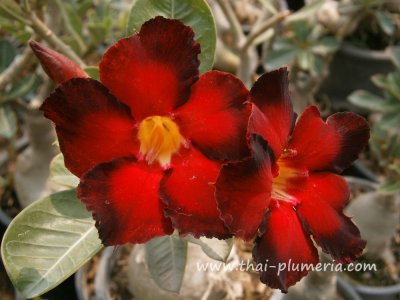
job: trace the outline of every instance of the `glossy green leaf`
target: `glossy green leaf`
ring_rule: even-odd
[[[155,283],[162,289],[173,292],[179,292],[182,282],[186,265],[187,249],[187,241],[175,235],[155,238],[145,244],[146,258],[148,269]]]
[[[56,155],[52,161],[50,165],[50,180],[60,185],[67,187],[72,188],[76,187],[79,183],[79,178],[74,175],[65,167],[63,154],[62,156],[61,152],[60,154]]]
[[[395,26],[391,19],[390,19],[388,15],[387,15],[383,12],[378,10],[378,11],[375,12],[375,15],[377,19],[379,25],[383,31],[384,32],[388,35],[391,36],[394,34],[395,30]]]
[[[265,68],[269,71],[272,70],[291,64],[294,60],[296,56],[297,50],[296,48],[284,48],[286,49],[273,50],[269,51],[267,55],[265,56],[264,60],[264,64]]]
[[[36,88],[38,83],[37,78],[35,75],[29,75],[17,82],[11,89],[2,99],[2,101],[6,101],[19,98],[22,97],[31,92]]]
[[[134,0],[128,21],[127,34],[130,35],[140,30],[142,24],[147,21],[157,16],[163,16],[168,18],[181,20],[184,24],[192,27],[195,34],[195,40],[199,42],[201,46],[201,52],[199,56],[200,62],[200,72],[203,73],[211,69],[213,65],[216,43],[216,30],[214,21],[211,10],[206,1],[202,0]]]
[[[390,109],[390,105],[389,107],[384,99],[367,91],[361,90],[357,90],[352,93],[348,98],[350,102],[351,103],[359,107],[373,111],[384,111]]]
[[[208,239],[210,238],[201,237],[197,239],[192,236],[188,235],[185,239],[192,243],[194,243],[200,246],[205,254],[211,258],[222,262],[226,261],[231,251],[233,243],[233,239],[220,240],[216,238]]]
[[[0,137],[2,137],[8,139],[12,138],[16,133],[18,124],[17,117],[15,113],[9,106],[5,105],[4,106],[0,106]]]
[[[12,44],[12,43],[7,40],[0,40],[0,73],[2,72],[10,65],[14,58],[17,54],[16,50]]]
[[[26,208],[11,222],[4,236],[1,247],[2,258],[8,274],[13,284],[24,298],[32,298],[38,296],[55,287],[70,276],[99,251],[103,247],[98,237],[98,233],[91,215],[76,197],[76,190],[68,190],[51,195],[35,202]]]

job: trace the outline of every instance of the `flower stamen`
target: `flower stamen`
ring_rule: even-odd
[[[175,122],[169,117],[155,116],[149,116],[140,123],[138,133],[138,138],[140,142],[140,154],[150,165],[156,161],[158,161],[162,167],[163,166],[169,165],[172,155],[177,152],[184,143],[184,139],[179,132],[179,128]]]

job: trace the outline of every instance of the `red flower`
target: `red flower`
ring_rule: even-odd
[[[42,45],[37,42],[32,40],[29,44],[35,54],[39,59],[41,63],[43,68],[50,78],[58,84],[75,77],[80,77],[85,78],[89,76],[75,63],[61,54]]]
[[[250,104],[242,104],[247,100],[249,93],[240,80],[227,73],[211,71],[199,77],[199,60],[200,46],[194,39],[193,30],[178,21],[158,17],[145,23],[138,34],[120,40],[105,53],[100,64],[100,82],[89,78],[73,78],[66,76],[65,80],[45,101],[42,108],[46,117],[55,123],[61,150],[65,158],[65,163],[69,170],[81,179],[77,195],[93,213],[100,236],[105,245],[146,242],[153,237],[172,233],[175,227],[182,234],[190,233],[197,237],[203,235],[211,237],[225,238],[231,235],[219,217],[214,196],[214,187],[211,183],[216,181],[222,162],[241,158],[249,153],[246,137],[248,118],[251,112]],[[70,69],[71,65],[66,64],[61,69]]]
[[[216,196],[221,216],[232,233],[248,241],[258,234],[253,252],[254,262],[273,267],[263,269],[260,280],[270,286],[286,292],[288,288],[307,274],[307,270],[296,269],[303,263],[315,265],[318,261],[318,253],[310,237],[338,262],[348,263],[359,257],[365,245],[365,241],[361,240],[359,230],[342,211],[349,198],[349,190],[345,181],[338,174],[354,160],[367,143],[369,136],[369,128],[365,119],[353,113],[347,112],[333,114],[324,123],[316,106],[308,107],[303,113],[292,131],[295,118],[288,91],[288,81],[286,68],[262,75],[250,91],[251,101],[257,105],[253,107],[250,131],[257,134],[253,136],[253,157],[238,163],[231,163],[223,167],[216,184]],[[279,263],[287,263],[286,268],[277,275]]]

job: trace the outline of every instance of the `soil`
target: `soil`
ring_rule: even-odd
[[[363,256],[358,259],[356,263],[362,263],[375,264],[377,271],[368,271],[350,272],[346,272],[351,278],[360,283],[364,285],[371,286],[388,286],[398,284],[400,279],[400,227],[395,237],[392,238],[391,245],[391,249],[395,257],[396,263],[391,268],[381,259],[374,260],[368,259]]]
[[[111,270],[111,275],[110,290],[111,296],[110,300],[131,300],[135,298],[127,288],[128,284],[128,280],[126,271],[129,254],[133,246],[129,245],[120,247],[113,267]],[[241,300],[268,300],[272,295],[274,290],[271,289],[263,284],[259,280],[259,275],[255,272],[250,272],[250,280],[243,282],[246,295]],[[97,266],[99,262],[100,253],[91,260],[87,270],[87,285],[90,296],[89,297],[90,300],[95,300],[94,280]],[[244,260],[251,259],[251,245],[245,243],[235,239],[240,257]],[[239,279],[239,274],[233,274],[233,278],[237,276]]]
[[[128,265],[129,254],[132,248],[131,244],[119,248],[117,257],[115,258],[114,265],[111,271],[111,275],[110,290],[111,298],[108,300],[131,300],[136,298],[131,294],[127,288],[128,284],[128,280],[127,276],[126,269]],[[101,252],[90,260],[89,264],[86,270],[87,274],[86,276],[87,284],[88,291],[90,300],[96,300],[95,293],[95,287],[94,283],[96,272],[101,254]]]

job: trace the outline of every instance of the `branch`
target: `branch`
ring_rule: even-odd
[[[30,48],[31,47],[26,47],[22,53],[16,57],[13,61],[0,75],[0,92],[5,89],[7,85],[13,82],[20,77],[20,76],[25,70],[30,68],[30,66],[34,64],[35,60],[33,58],[33,53]]]
[[[261,35],[265,33],[265,31],[272,27],[284,19],[289,15],[290,15],[290,11],[283,11],[276,14],[272,17],[268,19],[263,23],[261,24],[259,28],[250,34],[247,38],[245,42],[241,47],[241,52],[246,52],[249,47],[251,46],[255,39],[256,39]]]
[[[228,0],[216,0],[219,5],[227,18],[227,19],[231,26],[231,30],[233,35],[234,43],[236,45],[238,45],[244,40],[245,36],[243,32],[239,21]]]
[[[31,23],[30,25],[35,32],[52,46],[68,57],[76,62],[82,68],[86,67],[86,65],[82,59],[67,45],[59,38],[39,19],[34,12],[30,12],[29,16]]]

